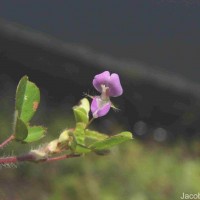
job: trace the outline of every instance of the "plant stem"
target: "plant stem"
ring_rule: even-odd
[[[73,154],[69,155],[63,155],[55,157],[48,158],[45,160],[43,161],[46,162],[50,162],[55,161],[62,160],[70,158],[80,157],[82,155],[78,154]]]
[[[20,156],[16,157],[18,156],[4,157],[0,158],[0,164],[16,163],[18,162],[29,161],[33,161],[34,159],[33,155],[29,154],[24,155]]]
[[[88,128],[91,123],[92,123],[95,118],[91,118],[91,119],[87,124],[85,128],[86,130]]]
[[[12,135],[10,137],[6,139],[3,143],[0,144],[0,149],[4,148],[5,146],[13,140],[16,138],[14,137],[16,136]]]
[[[6,157],[0,158],[0,164],[4,164],[15,163],[20,162],[31,161],[35,161],[35,157],[31,154],[27,154],[20,156],[16,156]],[[35,162],[46,162],[57,161],[66,159],[75,157],[79,157],[81,155],[79,154],[72,154],[70,155],[63,155],[55,157],[52,157],[37,161]]]

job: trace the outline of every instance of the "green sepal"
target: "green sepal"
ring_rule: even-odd
[[[41,126],[29,126],[28,129],[28,136],[22,141],[28,143],[29,143],[37,141],[44,137],[46,132],[46,128],[45,128]]]
[[[18,116],[21,120],[25,122],[29,122],[31,118],[32,118],[38,107],[40,100],[40,92],[38,87],[33,83],[29,81],[27,76],[25,76],[21,78],[17,87],[16,96],[15,110],[18,112]]]
[[[103,150],[108,149],[114,146],[124,142],[132,139],[132,133],[128,132],[122,132],[118,134],[105,139],[106,140],[98,141],[89,146],[89,148],[90,148],[95,151],[96,150]]]
[[[23,141],[27,136],[28,134],[28,130],[27,126],[22,120],[17,117],[16,119],[14,133],[15,139],[19,141]]]

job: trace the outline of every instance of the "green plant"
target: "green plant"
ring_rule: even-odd
[[[110,107],[114,107],[110,100],[110,97],[120,96],[123,92],[118,74],[111,74],[107,71],[95,76],[93,83],[94,87],[102,94],[99,96],[91,97],[92,101],[91,106],[87,98],[81,99],[79,105],[73,107],[73,110],[76,122],[75,127],[66,129],[55,139],[47,143],[40,145],[38,149],[34,149],[25,154],[18,156],[2,157],[0,160],[0,165],[25,161],[37,162],[35,163],[54,161],[80,156],[92,152],[96,153],[98,155],[106,155],[111,147],[132,139],[132,135],[129,131],[122,132],[113,136],[109,136],[103,133],[97,132],[99,131],[89,129],[89,126],[93,121],[96,118],[104,116],[110,111]],[[36,85],[29,80],[27,76],[23,76],[17,87],[15,102],[15,110],[13,130],[13,134],[0,145],[1,149],[14,140],[22,144],[27,143],[31,143],[40,140],[44,137],[47,130],[44,126],[31,126],[30,121],[38,108],[40,100],[40,90]],[[93,118],[90,118],[90,110],[92,113]]]

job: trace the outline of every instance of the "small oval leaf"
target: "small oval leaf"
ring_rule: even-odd
[[[28,127],[28,136],[22,141],[28,143],[29,143],[37,141],[44,137],[46,132],[46,128],[45,128],[41,126],[31,126],[33,127]]]
[[[18,112],[18,117],[25,122],[27,122],[32,118],[38,107],[40,100],[40,92],[38,87],[33,83],[29,81],[27,76],[24,76],[20,81],[17,88],[16,95],[16,103],[15,108]]]
[[[89,116],[90,106],[89,102],[87,98],[83,98],[80,102],[78,106],[74,106],[73,109],[74,115],[77,123],[80,122],[82,122],[86,124],[89,122]]]
[[[14,136],[15,134],[15,139],[21,141],[22,141],[26,138],[28,134],[28,130],[26,125],[21,119],[17,118],[15,128],[15,132]]]
[[[86,111],[87,115],[89,114],[90,108],[90,104],[87,98],[83,98],[82,100],[81,98],[80,104],[78,106],[82,108]]]
[[[105,139],[109,137],[108,135],[95,131],[87,129],[85,131],[85,142],[87,145],[91,145],[93,143],[97,141],[100,141]]]
[[[108,149],[114,146],[124,142],[132,139],[132,133],[128,132],[123,132],[121,133],[120,133],[116,135],[110,137],[104,140],[96,142],[89,146],[91,147],[88,147],[94,150],[94,151],[97,150],[101,150]]]
[[[83,145],[78,144],[77,143],[76,148],[74,152],[75,153],[80,153],[78,154],[87,153],[91,152],[91,149]]]
[[[86,137],[96,140],[102,140],[108,138],[109,136],[103,133],[102,133],[95,131],[87,129],[86,128],[85,133]]]
[[[76,106],[74,107],[73,108],[74,115],[75,117],[76,123],[82,122],[86,124],[88,123],[89,119],[88,115],[87,114],[83,108]]]

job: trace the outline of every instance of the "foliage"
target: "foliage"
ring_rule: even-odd
[[[16,140],[24,142],[31,142],[36,141],[42,138],[44,135],[46,131],[42,126],[34,127],[29,126],[29,122],[35,113],[38,107],[40,100],[40,92],[38,87],[33,83],[29,81],[27,76],[23,76],[25,77],[22,77],[17,87],[15,103],[15,109],[14,130],[13,130],[15,137]]]
[[[39,90],[36,85],[30,82],[26,76],[20,81],[16,95],[16,105],[14,129],[15,131],[15,142],[3,149],[2,158],[14,150],[15,153],[22,153],[32,147],[43,143],[42,147],[48,148],[48,157],[60,154],[79,154],[84,155],[91,152],[96,153],[77,159],[71,159],[70,161],[56,162],[51,164],[45,163],[36,166],[31,164],[21,165],[16,165],[17,168],[10,169],[6,168],[1,169],[3,173],[0,174],[0,199],[38,199],[43,200],[47,199],[52,200],[91,200],[95,199],[100,200],[119,200],[123,199],[132,200],[157,200],[180,199],[183,193],[194,194],[199,192],[200,178],[200,162],[199,158],[200,144],[197,140],[189,144],[185,142],[180,142],[173,145],[164,145],[160,146],[153,142],[145,143],[141,143],[135,140],[134,145],[131,142],[132,134],[129,132],[124,132],[109,136],[96,130],[91,130],[89,126],[91,122],[90,115],[90,104],[87,98],[82,99],[78,105],[73,107],[75,122],[74,128],[66,128],[55,138],[55,130],[61,129],[66,126],[66,121],[70,121],[71,117],[64,118],[61,114],[52,114],[48,122],[49,131],[48,138],[44,136],[47,129],[42,126],[32,125],[31,120],[37,109],[38,105],[34,104],[35,100],[39,103]],[[10,128],[9,116],[5,116],[11,106],[6,106],[2,98],[0,101],[2,108],[0,114],[0,131],[2,138],[9,134]],[[94,156],[108,154],[111,147],[113,147],[111,155],[100,157]],[[34,88],[34,98],[27,98],[32,94],[31,88]],[[116,145],[129,140],[126,145]],[[7,167],[15,167],[15,165],[4,165]],[[29,114],[23,114],[25,108]],[[45,151],[41,158],[45,158]],[[24,97],[20,98],[19,92]],[[1,163],[2,168],[5,163]]]
[[[100,200],[119,200],[123,199],[132,200],[158,200],[179,199],[183,192],[188,193],[198,193],[200,182],[199,176],[200,172],[200,162],[199,158],[200,146],[200,141],[195,141],[188,143],[179,141],[173,145],[168,145],[164,144],[160,145],[152,142],[146,143],[141,143],[136,140],[132,143],[127,141],[126,145],[115,146],[112,150],[112,154],[107,156],[99,157],[92,154],[84,157],[53,163],[44,163],[39,165],[25,164],[20,164],[15,168],[9,169],[5,168],[1,169],[0,178],[0,199],[11,199],[32,200],[36,199],[43,200],[47,199],[52,200],[91,200],[95,199]],[[48,114],[48,120],[45,124],[49,127],[48,137],[43,138],[43,142],[48,141],[48,138],[53,139],[56,131],[61,130],[67,125],[73,124],[69,116],[59,110],[59,113],[41,113],[40,118]],[[9,119],[11,120],[10,116],[11,110],[8,99],[2,98],[0,101],[2,108],[0,114],[0,132],[4,138],[9,133],[10,125]],[[7,155],[15,148],[15,153],[19,153],[23,152],[31,147],[39,145],[40,140],[32,145],[28,143],[23,145],[18,142],[14,142],[12,146],[9,144],[2,154]],[[86,131],[86,142],[95,138],[98,132],[94,131],[88,139]],[[107,138],[107,135],[102,135],[103,139]]]
[[[97,132],[88,128],[88,127],[95,118],[90,118],[90,104],[87,98],[83,98],[78,105],[73,107],[73,111],[75,120],[75,128],[67,128],[63,130],[57,138],[51,141],[46,144],[41,144],[39,148],[31,150],[26,156],[7,158],[0,158],[0,163],[7,163],[19,161],[33,161],[35,162],[51,160],[52,159],[48,159],[56,154],[65,154],[71,156],[79,156],[87,153],[94,152],[98,154],[98,155],[107,154],[109,149],[114,146],[124,142],[132,139],[132,134],[129,132],[122,132],[117,134],[113,136],[105,136],[105,134]],[[34,115],[38,108],[40,100],[40,90],[33,82],[29,81],[28,77],[24,76],[20,80],[16,91],[14,124],[13,133],[8,139],[3,142],[0,146],[2,148],[10,142],[14,140],[22,144],[35,142],[41,140],[45,135],[47,129],[42,126],[31,126],[30,121]],[[118,75],[115,75],[118,79],[113,79],[112,82],[112,87],[116,85],[116,80],[117,80],[117,88],[120,84]],[[107,91],[105,94],[102,92],[104,98],[108,95],[109,87],[107,87]],[[97,110],[101,109],[101,105],[97,105]],[[104,99],[99,97],[100,101],[104,101]],[[122,93],[122,89],[121,87],[120,96]],[[66,158],[63,156],[61,159]],[[106,97],[109,99],[109,96]]]

